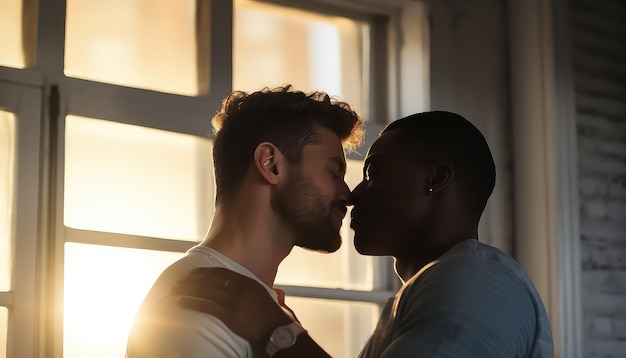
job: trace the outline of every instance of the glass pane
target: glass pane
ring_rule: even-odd
[[[212,142],[208,139],[193,136],[101,120],[72,116],[68,116],[66,122],[65,197],[65,225],[81,229],[195,241],[202,240],[209,227],[213,211]]]
[[[7,358],[7,345],[8,323],[8,309],[5,307],[0,307],[0,358]]]
[[[187,95],[198,95],[198,82],[196,32],[196,0],[164,0],[156,2],[152,0],[67,0],[65,71],[66,75],[90,80]]]
[[[164,252],[72,243],[65,243],[64,309],[63,354],[64,358],[103,357],[124,357],[127,337],[135,315],[143,299],[156,279],[164,269],[176,260],[182,257],[185,253]]]
[[[300,321],[314,339],[323,348],[333,357],[357,357],[367,338],[372,331],[377,321],[379,313],[377,304],[351,302],[293,297],[288,296],[285,303],[293,310]]]
[[[0,34],[2,34],[0,37],[0,65],[19,68],[24,68],[25,64],[22,35],[22,0],[0,0]]]
[[[350,211],[348,211],[342,225],[341,232],[343,240],[342,247],[336,253],[326,254],[309,251],[296,247],[292,251],[280,265],[275,282],[278,284],[312,286],[364,290],[373,290],[373,279],[374,261],[373,257],[360,255],[353,247],[353,231],[349,228]],[[347,160],[346,182],[352,189],[362,180],[362,162],[357,160]]]
[[[360,114],[366,117],[364,99],[367,86],[363,81],[368,70],[364,61],[364,50],[366,46],[368,26],[364,23],[345,18],[330,16],[247,0],[236,0],[234,10],[233,71],[233,89],[249,91],[291,83],[296,89],[306,91],[318,89],[339,97],[353,105]]]
[[[14,188],[13,185],[15,173],[14,169],[15,141],[15,117],[12,113],[6,112],[0,110],[0,291],[8,291],[11,289],[12,261],[12,226],[13,192]]]

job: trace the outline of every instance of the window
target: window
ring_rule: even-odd
[[[128,330],[140,303],[159,273],[204,237],[213,213],[212,147],[210,118],[232,88],[249,91],[291,83],[299,90],[321,89],[350,103],[367,119],[368,144],[397,107],[386,102],[392,93],[386,87],[399,81],[391,62],[400,54],[389,33],[397,29],[400,5],[385,3],[364,7],[358,3],[329,6],[326,1],[308,0],[287,6],[265,1],[168,0],[156,3],[148,0],[55,0],[51,1],[7,0],[0,2],[0,32],[14,35],[0,37],[0,131],[0,357],[123,357]],[[334,356],[356,356],[377,319],[381,305],[394,291],[394,280],[388,259],[359,256],[355,251],[346,218],[343,229],[343,249],[327,256],[296,249],[282,264],[275,282],[288,293],[287,301],[320,344]],[[361,179],[361,154],[349,156],[346,180],[353,188]]]
[[[233,88],[241,90],[256,90],[265,86],[274,87],[288,83],[303,91],[318,89],[340,97],[355,107],[360,114],[366,116],[364,103],[367,99],[367,58],[366,53],[369,46],[369,23],[344,17],[327,15],[250,0],[236,0],[234,11],[233,70]]]
[[[102,120],[91,119],[69,115],[66,121],[65,149],[64,214],[65,225],[72,228],[193,241],[199,241],[203,238],[210,223],[213,207],[211,141],[199,137]]]
[[[21,0],[3,0],[0,4],[0,31],[3,35],[0,38],[0,47],[3,51],[0,51],[0,66],[8,66],[18,68],[22,68],[26,67],[25,47],[23,32],[23,6]]]
[[[6,307],[0,307],[0,357],[6,357],[7,348],[8,316],[8,311]]]
[[[14,187],[13,183],[15,174],[14,167],[15,137],[15,117],[13,113],[0,110],[0,293],[6,293],[11,290],[11,285],[13,261],[13,247],[12,243],[13,239],[13,206]],[[8,323],[8,309],[1,306],[7,303],[0,299],[0,357],[5,356],[7,351]]]
[[[9,291],[11,287],[12,265],[12,243],[13,221],[12,216],[13,208],[14,184],[13,186],[15,172],[14,169],[15,135],[15,117],[13,113],[0,110],[0,291]]]
[[[183,256],[183,253],[151,250],[137,249],[75,243],[65,243],[64,310],[63,334],[64,344],[63,357],[124,357],[127,337],[136,312],[143,299],[160,273],[173,262]]]
[[[64,214],[65,224],[68,228],[198,242],[203,238],[209,225],[213,206],[211,155],[211,142],[201,137],[69,115],[66,120],[65,149]],[[126,338],[136,311],[154,281],[167,266],[185,254],[181,252],[146,250],[69,242],[65,244],[64,307],[64,357],[100,356],[105,357],[124,356]],[[89,242],[90,232],[72,230],[70,240]],[[130,244],[137,238],[129,237]]]
[[[40,89],[32,85],[33,79],[26,79],[31,85],[22,84],[0,80],[0,357],[28,356],[28,351],[33,349],[35,316],[33,308],[35,304],[36,241],[38,233],[39,160],[41,100]],[[0,66],[0,79],[6,75]],[[14,69],[9,69],[9,74],[19,71]]]
[[[65,74],[72,77],[187,95],[195,95],[202,91],[199,76],[205,70],[206,64],[198,64],[198,56],[202,49],[196,36],[196,1],[192,0],[179,1],[175,0],[160,1],[157,7],[152,0],[67,0]]]

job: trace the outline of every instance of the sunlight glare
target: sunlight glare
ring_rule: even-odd
[[[273,87],[289,84],[302,91],[322,90],[351,104],[362,116],[366,117],[367,108],[363,105],[367,86],[364,82],[365,64],[363,52],[367,39],[363,34],[367,28],[367,24],[351,19],[325,15],[256,1],[236,0],[234,10],[233,71],[233,88],[237,90],[251,91],[266,87]]]
[[[185,95],[195,95],[199,93],[197,48],[196,41],[196,0],[162,0],[156,3],[152,0],[67,0],[65,74],[73,77]]]
[[[164,269],[176,260],[182,257],[184,253],[167,252],[72,243],[65,243],[64,329],[64,358],[124,357],[127,336],[136,313],[143,299],[156,279]]]
[[[15,145],[15,117],[13,113],[2,111],[0,109],[0,291],[9,291],[11,287],[12,261],[12,229],[14,197],[14,183],[15,169],[14,165]]]
[[[0,358],[6,358],[7,347],[8,319],[8,309],[5,307],[0,307]]]
[[[67,226],[81,229],[193,241],[201,240],[208,229],[213,211],[212,144],[209,139],[137,126],[68,115],[66,126],[65,206],[64,221]]]
[[[24,68],[25,64],[22,35],[22,0],[0,0],[0,35],[0,50],[0,66],[8,66],[16,68]]]

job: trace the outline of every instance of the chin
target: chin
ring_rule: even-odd
[[[365,245],[356,240],[356,238],[355,237],[354,246],[355,248],[358,253],[362,255],[370,255],[367,245]]]
[[[326,251],[330,253],[335,252],[340,249],[340,248],[342,244],[342,240],[340,236],[338,234],[337,237],[331,243],[330,241]]]
[[[362,255],[373,256],[383,256],[387,254],[381,253],[381,249],[374,245],[368,244],[370,242],[359,237],[355,234],[354,242],[354,246],[357,252]]]
[[[335,252],[340,248],[342,244],[342,240],[340,236],[336,234],[331,241],[320,241],[318,236],[317,240],[311,240],[311,242],[296,243],[296,245],[304,249],[315,251],[323,253],[331,253]]]

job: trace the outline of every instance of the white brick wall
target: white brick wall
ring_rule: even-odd
[[[580,215],[584,356],[608,358],[626,357],[626,28],[626,2],[610,0],[571,0],[573,53],[577,112],[579,188]]]

